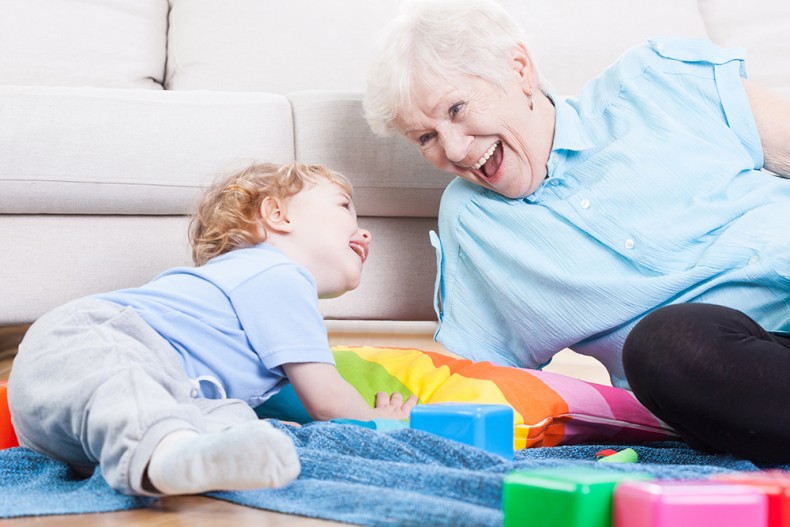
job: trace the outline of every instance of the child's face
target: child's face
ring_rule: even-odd
[[[316,280],[319,297],[334,297],[359,286],[363,262],[367,259],[371,235],[367,230],[359,228],[354,205],[346,191],[327,180],[321,180],[318,184],[306,188],[287,200],[287,215],[291,230],[287,236],[271,241],[290,257],[308,269]]]

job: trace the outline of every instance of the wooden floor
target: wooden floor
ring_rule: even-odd
[[[37,526],[124,527],[128,526],[165,527],[207,527],[211,526],[256,527],[337,527],[345,524],[255,509],[200,496],[180,496],[161,499],[148,509],[96,514],[23,518],[8,520],[0,520],[0,526],[28,527]],[[401,323],[397,324],[348,321],[328,321],[330,343],[341,345],[372,345],[398,347],[413,347],[419,349],[449,353],[432,340],[433,325],[428,323]],[[566,350],[559,354],[547,369],[603,384],[609,384],[608,377],[599,362]],[[11,369],[16,348],[24,333],[26,326],[14,327],[0,327],[0,380],[7,379]]]

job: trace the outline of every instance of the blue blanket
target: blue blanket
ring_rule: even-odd
[[[640,457],[637,464],[602,464],[595,461],[595,453],[604,448],[622,449],[624,445],[591,445],[528,449],[517,452],[514,460],[510,461],[478,449],[415,430],[403,429],[384,432],[347,424],[314,423],[297,428],[276,424],[292,437],[300,452],[302,475],[286,488],[236,492],[215,492],[212,497],[252,507],[367,526],[498,526],[502,524],[501,501],[502,478],[508,471],[572,465],[596,467],[601,470],[646,472],[660,478],[699,478],[722,472],[790,467],[759,467],[750,462],[725,455],[710,455],[694,451],[681,443],[671,442],[632,445]],[[109,488],[98,473],[87,479],[81,478],[64,464],[21,448],[0,451],[0,517],[103,512],[146,507],[152,500],[120,495]]]

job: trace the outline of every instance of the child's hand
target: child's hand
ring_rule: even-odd
[[[390,396],[387,392],[378,392],[376,395],[375,412],[378,418],[403,420],[409,418],[411,410],[416,406],[418,400],[416,396],[412,395],[404,402],[402,394],[395,392]]]
[[[282,366],[298,397],[311,417],[316,420],[330,420],[336,418],[343,418],[367,421],[378,418],[403,420],[409,418],[411,409],[417,404],[417,397],[413,395],[404,402],[402,394],[396,392],[391,396],[386,392],[380,392],[376,394],[375,408],[371,408],[370,403],[363,398],[358,391],[341,376],[333,364],[325,363],[287,363]]]

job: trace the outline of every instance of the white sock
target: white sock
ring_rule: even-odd
[[[295,448],[290,438],[264,421],[251,421],[215,433],[201,434],[191,431],[180,431],[167,435],[155,449],[147,469],[149,480],[158,491],[166,495],[193,494],[223,490],[245,490],[266,487],[281,487],[293,481],[300,474],[300,465]]]

